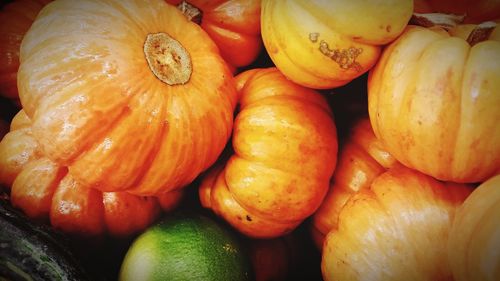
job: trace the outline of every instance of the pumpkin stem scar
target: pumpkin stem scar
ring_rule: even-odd
[[[328,57],[339,64],[342,69],[350,69],[352,68],[359,72],[363,70],[359,63],[355,61],[358,56],[362,53],[363,49],[361,48],[350,47],[347,49],[333,49],[335,50],[330,49],[328,43],[322,39],[319,44],[319,51],[324,55]],[[319,38],[320,33],[309,33],[309,40],[313,43],[317,43]]]
[[[197,24],[201,24],[202,16],[202,11],[197,7],[191,4],[186,1],[182,1],[181,3],[177,5],[177,7],[188,19],[189,20]]]
[[[472,46],[473,46],[478,43],[483,41],[488,40],[491,34],[497,25],[495,22],[489,21],[488,22],[484,22],[476,26],[469,35],[467,39],[467,42]]]
[[[340,68],[348,70],[349,69],[353,69],[359,72],[363,70],[361,66],[357,61],[356,63],[356,59],[364,50],[361,48],[350,47],[346,49],[331,49],[326,41],[321,40],[319,44],[319,50],[322,54],[336,62],[337,62]],[[309,40],[314,43],[318,42],[319,33],[309,33]]]
[[[176,40],[164,33],[147,34],[143,50],[150,69],[157,78],[168,85],[173,85],[184,84],[188,82],[192,73],[192,68],[191,59],[187,50]]]

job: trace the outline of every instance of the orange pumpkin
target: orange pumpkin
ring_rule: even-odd
[[[386,281],[397,280],[452,280],[446,252],[446,246],[450,229],[456,210],[470,193],[472,189],[461,184],[443,183],[411,169],[399,165],[381,174],[372,181],[369,188],[364,188],[349,198],[340,212],[338,219],[338,227],[327,234],[323,246],[321,266],[324,280],[382,280]]]
[[[286,1],[262,0],[261,29],[264,46],[273,62],[280,71],[291,80],[306,87],[321,89],[337,87],[345,84],[369,70],[378,60],[382,46],[394,40],[403,30],[411,16],[413,9],[413,2],[409,0],[363,1],[359,0],[353,1],[306,1],[298,0]]]
[[[484,280],[489,281],[500,280],[500,256],[498,255],[500,247],[500,214],[499,210],[500,202],[500,175],[497,175],[484,182],[476,188],[457,211],[452,226],[448,243],[448,256],[450,261],[450,265],[455,281],[461,281]]]
[[[200,24],[203,29],[207,32],[219,48],[222,56],[232,67],[236,68],[246,66],[253,62],[259,54],[262,48],[262,42],[260,32],[260,1],[258,0],[196,0],[166,0],[168,3],[176,5],[180,9],[189,17]]]
[[[419,0],[414,0],[414,12],[419,13],[440,13],[460,15],[464,16],[464,23],[480,23],[484,21],[493,20],[500,18],[500,1],[496,0]]]
[[[481,182],[499,172],[500,163],[500,127],[498,126],[500,101],[500,33],[498,28],[492,30],[486,25],[479,26],[471,35],[464,31],[470,31],[470,25],[454,27],[448,32],[437,26],[429,28],[410,25],[399,38],[386,48],[380,60],[370,73],[368,83],[368,106],[370,118],[375,134],[394,157],[405,165],[441,180],[459,182]],[[490,37],[480,38],[490,33]]]
[[[181,198],[182,191],[175,191],[163,194],[157,197],[144,197],[132,195],[125,192],[103,192],[86,187],[75,180],[68,172],[67,167],[61,166],[44,156],[32,134],[29,120],[24,111],[20,111],[15,117],[11,125],[11,131],[4,137],[0,143],[0,183],[10,188],[11,205],[19,208],[31,218],[45,221],[50,220],[51,225],[65,232],[83,236],[91,236],[109,234],[115,236],[128,236],[143,230],[153,222],[160,213],[161,208],[166,211],[176,207]]]
[[[368,118],[360,118],[353,126],[347,138],[341,146],[339,153],[338,163],[335,172],[331,181],[330,188],[319,209],[315,212],[312,222],[312,233],[314,241],[319,249],[322,249],[324,238],[331,230],[338,228],[338,218],[340,212],[348,200],[355,194],[365,189],[369,188],[373,180],[390,168],[399,164],[384,148],[380,141],[374,135]]]
[[[32,130],[42,152],[56,164],[68,167],[68,173],[81,184],[103,191],[126,191],[139,195],[155,195],[181,188],[195,179],[201,172],[213,164],[223,149],[231,133],[236,97],[236,91],[232,75],[213,41],[198,25],[190,21],[176,8],[161,0],[135,1],[108,0],[104,1],[90,0],[78,1],[60,0],[48,4],[41,12],[24,38],[21,48],[21,63],[18,75],[18,85],[23,109],[32,121]]]
[[[14,100],[18,100],[17,79],[17,73],[19,66],[19,52],[22,39],[43,6],[52,0],[16,0],[5,4],[0,9],[0,95]]]
[[[327,191],[329,180],[335,168],[337,152],[337,141],[336,128],[330,108],[323,97],[315,91],[296,85],[288,80],[275,68],[249,70],[237,76],[237,84],[240,89],[239,111],[235,119],[232,140],[233,153],[227,162],[213,169],[203,180],[199,192],[202,205],[213,210],[242,233],[250,237],[269,238],[280,236],[290,232],[318,208]]]

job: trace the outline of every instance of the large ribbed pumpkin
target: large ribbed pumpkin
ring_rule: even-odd
[[[251,237],[266,238],[281,236],[291,231],[318,208],[327,191],[330,179],[335,168],[337,153],[337,135],[332,113],[324,98],[317,92],[297,85],[288,80],[275,68],[249,70],[237,76],[237,84],[240,89],[239,110],[236,117],[232,138],[232,147],[234,152],[226,162],[220,164],[204,177],[200,190],[200,199],[203,206],[210,208],[241,232]]]
[[[447,245],[450,230],[455,213],[472,189],[462,184],[444,183],[414,170],[409,169],[401,165],[397,165],[375,178],[370,185],[351,196],[344,205],[338,216],[338,226],[327,234],[323,246],[321,266],[324,280],[367,280],[393,281],[452,280],[452,273],[448,264]]]
[[[80,183],[103,191],[125,191],[142,195],[159,194],[180,188],[189,183],[216,160],[230,136],[237,92],[230,71],[210,37],[196,24],[190,21],[175,7],[162,0],[104,0],[84,0],[80,1],[58,0],[45,6],[25,36],[21,46],[21,63],[18,75],[19,94],[24,110],[32,121],[33,134],[43,153],[56,164],[68,167],[68,173]]]
[[[114,236],[129,236],[143,230],[153,222],[160,214],[161,209],[166,211],[175,208],[181,199],[182,191],[175,191],[154,197],[137,196],[124,192],[103,192],[87,187],[76,181],[68,171],[67,167],[61,166],[44,156],[32,134],[31,122],[24,112],[20,111],[12,121],[11,130],[0,142],[0,184],[8,188],[12,205],[20,209],[30,218],[43,221],[48,221],[54,227],[65,232],[80,236],[92,236],[108,234]]]
[[[493,25],[486,24],[481,26],[460,25],[448,31],[439,27],[426,28],[410,25],[401,36],[387,47],[377,65],[371,70],[368,82],[368,101],[370,120],[376,135],[395,158],[405,165],[444,181],[465,182],[481,182],[499,172],[500,164],[500,128],[498,124],[500,117],[500,34],[499,28],[492,29]]]

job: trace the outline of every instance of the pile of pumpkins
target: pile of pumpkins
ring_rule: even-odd
[[[306,220],[311,220],[311,236],[322,253],[321,268],[324,280],[500,280],[500,274],[500,81],[500,32],[495,21],[500,18],[500,2],[493,0],[466,1],[402,0],[368,1],[234,0],[224,1],[126,0],[16,0],[2,6],[0,34],[0,92],[21,106],[0,144],[0,183],[9,191],[11,203],[32,218],[44,220],[60,231],[83,236],[125,236],[144,231],[161,213],[177,208],[186,186],[200,178],[199,199],[203,207],[210,209],[247,237],[262,239],[286,236]],[[339,139],[334,114],[323,92],[345,85],[367,73],[367,114],[353,121],[345,138]],[[264,52],[274,65],[263,68],[249,67]]]

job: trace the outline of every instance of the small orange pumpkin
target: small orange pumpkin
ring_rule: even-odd
[[[487,23],[476,27],[471,34],[471,25],[453,27],[449,31],[437,26],[427,28],[410,25],[399,38],[387,47],[378,63],[370,72],[368,83],[368,106],[371,123],[376,136],[380,139],[388,151],[400,162],[407,166],[444,181],[465,182],[481,182],[499,172],[500,164],[500,128],[497,123],[500,118],[500,51],[500,30]]]
[[[14,100],[18,100],[17,79],[17,73],[19,66],[19,54],[21,42],[25,34],[28,30],[39,12],[46,4],[52,0],[16,0],[7,3],[0,7],[0,95]]]
[[[337,135],[332,113],[324,98],[318,93],[290,82],[275,67],[266,69],[253,69],[236,76],[237,84],[240,89],[239,111],[235,119],[232,140],[232,145],[234,152],[226,163],[215,168],[203,179],[199,192],[202,205],[211,209],[244,234],[251,237],[270,238],[283,235],[291,231],[318,208],[326,193],[329,181],[335,167],[337,152]]]
[[[104,191],[126,191],[139,195],[155,195],[181,188],[191,182],[203,171],[213,164],[225,146],[231,133],[236,97],[236,90],[231,72],[210,37],[196,24],[188,20],[178,9],[162,0],[135,1],[127,0],[85,0],[79,1],[59,0],[46,5],[22,41],[18,82],[20,97],[24,110],[32,121],[33,135],[44,155],[57,164],[68,168],[68,173],[81,184]]]
[[[498,255],[500,247],[500,175],[496,175],[479,185],[464,202],[461,207],[457,210],[450,233],[448,244],[448,256],[455,281],[463,281],[484,280],[489,281],[500,280],[500,256]]]
[[[262,42],[260,32],[260,0],[217,0],[213,1],[199,0],[166,0],[168,3],[176,5],[180,9],[189,17],[200,24],[202,28],[206,31],[219,48],[222,56],[232,67],[237,68],[249,65],[256,59],[262,48]]]
[[[335,172],[331,181],[330,188],[320,207],[313,216],[312,223],[312,236],[319,249],[322,249],[324,238],[331,230],[338,228],[338,218],[340,212],[348,200],[356,193],[369,188],[373,180],[390,168],[400,164],[384,149],[380,141],[374,135],[368,118],[360,118],[353,126],[347,138],[341,146],[339,153],[338,163]]]
[[[386,281],[397,280],[451,280],[452,275],[448,262],[446,247],[449,233],[455,212],[473,189],[462,184],[444,183],[416,171],[409,169],[400,164],[375,178],[371,183],[369,188],[364,188],[350,197],[341,210],[338,219],[338,227],[327,234],[323,246],[321,266],[324,280],[382,280]]]
[[[409,0],[366,1],[362,0],[312,1],[294,0],[288,1],[262,0],[261,31],[265,48],[275,65],[284,75],[294,82],[307,87],[319,89],[333,88],[346,84],[369,70],[378,60],[382,46],[394,40],[403,30],[411,16],[413,9],[413,2]]]
[[[30,121],[23,110],[15,116],[11,124],[11,131],[4,137],[0,143],[0,183],[10,188],[11,205],[19,208],[31,218],[41,220],[49,220],[52,226],[65,232],[81,236],[91,236],[109,234],[113,236],[128,236],[143,230],[157,218],[162,208],[165,212],[176,207],[182,196],[182,191],[175,191],[163,194],[157,197],[147,197],[137,196],[123,192],[103,192],[86,187],[75,180],[68,172],[67,167],[60,166],[43,155],[31,132]]]

